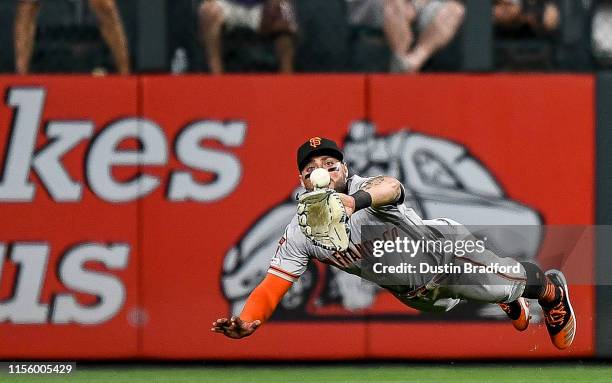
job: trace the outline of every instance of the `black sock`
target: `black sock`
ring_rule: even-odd
[[[522,297],[533,299],[538,299],[540,304],[547,307],[552,307],[557,303],[561,297],[561,290],[548,279],[543,271],[535,264],[528,262],[521,262],[526,272],[527,280],[524,292],[523,292]]]
[[[522,297],[533,299],[539,299],[545,292],[547,283],[547,279],[543,271],[536,265],[530,262],[520,262],[525,270],[527,279],[526,285]]]

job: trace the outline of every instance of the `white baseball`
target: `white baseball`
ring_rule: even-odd
[[[313,185],[314,186],[318,188],[323,188],[327,187],[330,183],[331,179],[328,170],[321,168],[317,168],[311,173],[310,178],[311,181]]]

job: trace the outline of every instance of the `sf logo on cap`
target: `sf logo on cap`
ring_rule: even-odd
[[[319,137],[314,137],[309,140],[310,144],[311,147],[315,148],[321,144],[321,138]]]

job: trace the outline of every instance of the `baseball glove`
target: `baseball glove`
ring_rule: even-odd
[[[338,193],[331,189],[321,189],[306,193],[300,196],[297,210],[299,226],[303,234],[308,238],[316,245],[328,250],[337,251],[344,251],[348,248],[350,233],[347,214]]]

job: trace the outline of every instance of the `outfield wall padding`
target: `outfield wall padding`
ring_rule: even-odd
[[[606,194],[595,182],[595,78],[587,75],[320,75],[266,76],[0,77],[4,100],[0,107],[0,353],[0,359],[112,359],[131,358],[233,360],[336,360],[374,358],[446,359],[497,358],[587,358],[595,356],[596,322],[600,332],[609,331],[596,312],[593,241],[582,241],[578,250],[560,257],[532,256],[545,268],[562,268],[570,281],[580,328],[572,349],[561,353],[552,346],[540,317],[525,333],[517,333],[496,306],[468,306],[444,315],[426,315],[404,306],[391,295],[313,261],[270,320],[255,335],[240,342],[209,332],[213,319],[239,312],[248,294],[264,275],[286,225],[295,212],[295,194],[299,185],[294,150],[309,137],[324,136],[338,141],[346,149],[348,165],[359,174],[393,174],[405,184],[409,205],[426,218],[445,216],[467,224],[492,223],[519,225],[594,225],[595,191]],[[605,122],[599,121],[599,135]]]

